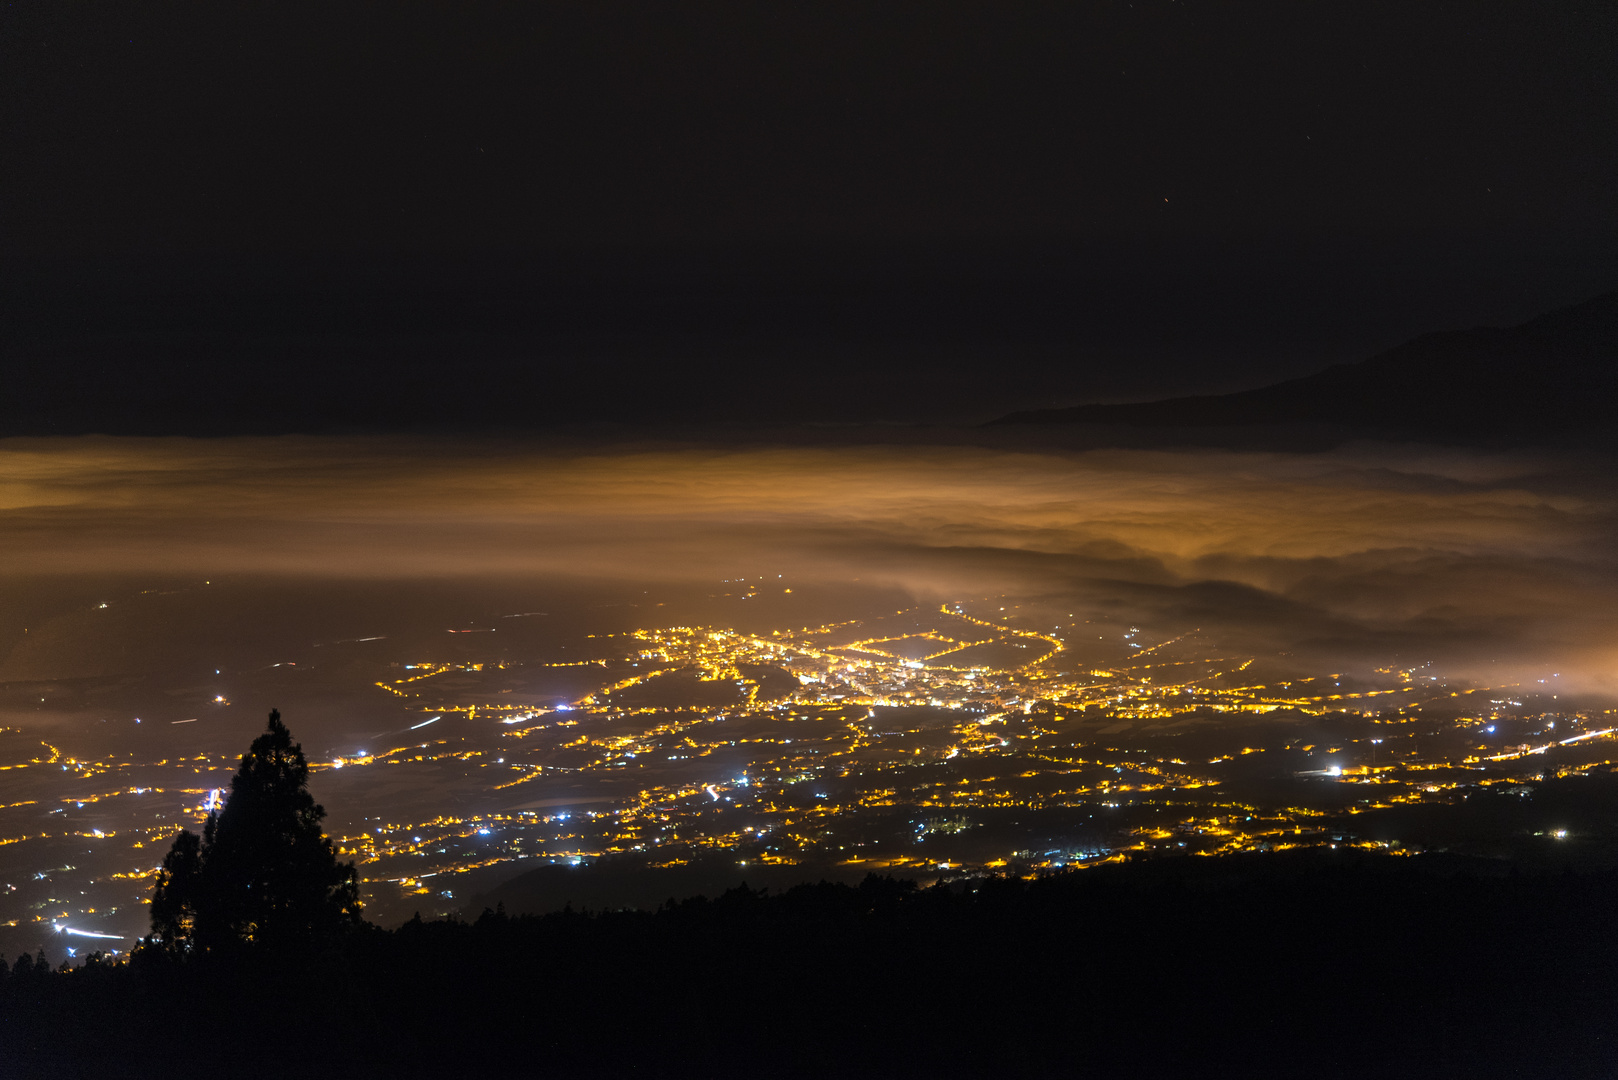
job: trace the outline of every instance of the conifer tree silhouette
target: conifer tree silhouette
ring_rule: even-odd
[[[184,949],[192,943],[199,890],[201,886],[201,838],[188,830],[182,830],[176,837],[159,870],[152,900],[151,927],[153,938],[174,950]]]
[[[325,944],[361,922],[354,864],[338,864],[331,842],[320,830],[325,813],[307,790],[308,765],[299,744],[294,743],[277,710],[270,712],[268,726],[244,756],[222,809],[210,814],[201,837],[183,830],[175,840],[159,872],[152,905],[151,942],[165,952],[221,954],[247,948],[280,949]]]

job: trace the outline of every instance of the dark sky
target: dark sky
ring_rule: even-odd
[[[1233,388],[1358,357],[1428,329],[1512,321],[1613,288],[1618,268],[1618,9],[1604,2],[1468,3],[961,3],[324,3],[138,4],[11,3],[0,17],[0,233],[12,340],[207,333],[281,340],[401,334],[422,364],[451,363],[421,341],[496,337],[510,362],[560,366],[621,361],[631,373],[671,363],[700,381],[755,356],[800,363],[834,341],[845,365],[912,377],[988,355],[1054,400]]]

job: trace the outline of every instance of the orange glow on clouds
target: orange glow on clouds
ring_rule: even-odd
[[[1579,478],[1577,463],[1499,454],[1370,446],[1323,454],[1117,450],[1036,452],[967,446],[863,445],[810,447],[515,445],[486,442],[285,437],[223,440],[66,439],[0,441],[0,561],[9,576],[120,572],[292,574],[355,578],[520,574],[682,581],[764,572],[898,584],[926,597],[1000,590],[1049,595],[1135,588],[1136,603],[1194,586],[1240,587],[1240,604],[1263,598],[1371,631],[1496,641],[1530,636],[1589,656],[1614,639],[1613,500]]]

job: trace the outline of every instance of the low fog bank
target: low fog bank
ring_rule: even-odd
[[[861,441],[857,434],[808,446],[677,443],[631,446],[297,437],[250,439],[19,439],[0,442],[0,591],[29,598],[4,620],[0,679],[42,677],[39,623],[82,611],[96,580],[251,578],[370,603],[396,586],[498,593],[502,582],[569,581],[585,594],[659,585],[696,597],[704,586],[743,577],[907,595],[919,602],[1004,595],[1029,617],[1073,613],[1134,623],[1161,635],[1198,631],[1224,647],[1340,666],[1436,663],[1449,675],[1498,682],[1556,677],[1570,691],[1610,693],[1618,682],[1618,567],[1612,540],[1616,501],[1607,461],[1590,456],[1472,451],[1365,443],[1317,453],[1196,449],[1047,449]],[[649,601],[637,624],[654,625],[661,615]]]

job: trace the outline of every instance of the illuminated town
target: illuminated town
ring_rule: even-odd
[[[1410,854],[1436,843],[1408,829],[1410,808],[1460,804],[1479,795],[1526,794],[1547,780],[1612,768],[1618,711],[1567,705],[1553,687],[1455,685],[1423,668],[1283,677],[1275,659],[1223,652],[1192,634],[1156,639],[1140,628],[1078,618],[1039,627],[1017,609],[982,600],[900,610],[879,618],[756,633],[711,626],[671,626],[583,637],[584,659],[523,664],[418,658],[393,660],[368,689],[415,718],[382,742],[319,759],[311,783],[343,858],[356,861],[372,918],[459,913],[486,887],[534,866],[620,864],[648,872],[705,862],[813,877],[874,871],[929,881],[1001,871],[1026,875],[1156,854],[1208,855],[1328,844]],[[9,728],[4,734],[3,929],[21,941],[48,928],[69,953],[127,950],[143,930],[152,876],[177,827],[196,827],[223,796],[241,749],[142,760],[135,751],[89,758]],[[1577,844],[1571,825],[1472,844]]]

